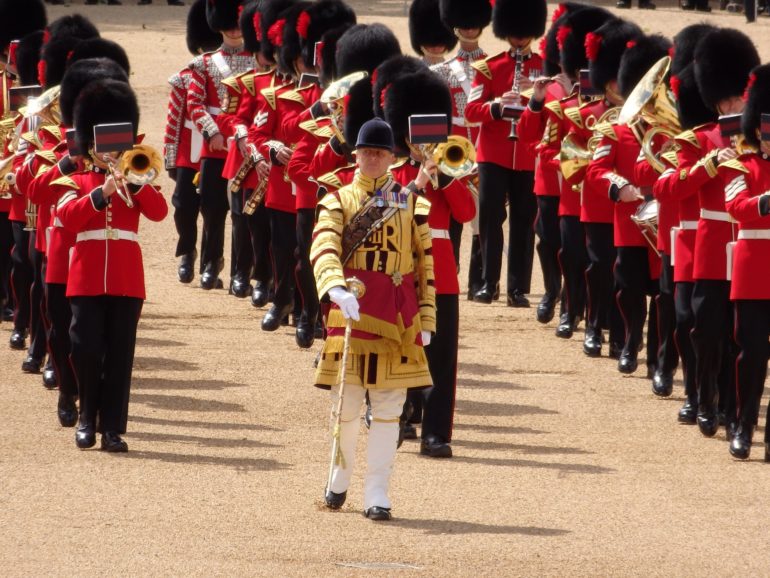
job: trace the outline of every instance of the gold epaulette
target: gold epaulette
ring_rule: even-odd
[[[71,191],[76,191],[79,189],[79,185],[71,178],[65,175],[54,180],[49,184],[52,186],[61,186],[66,188]]]
[[[317,181],[319,184],[325,186],[329,190],[336,190],[342,188],[344,184],[337,174],[338,170],[339,171],[343,169],[338,169],[334,171],[327,173],[318,178]]]
[[[486,59],[475,61],[477,62],[472,63],[472,67],[479,72],[488,79],[492,79],[492,74],[487,61],[492,57]]]
[[[238,94],[240,93],[240,89],[238,81],[239,76],[232,76],[222,80],[222,84],[231,89],[234,93]]]
[[[50,166],[56,164],[58,160],[53,150],[47,149],[45,150],[39,150],[35,152],[35,156],[39,158]]]
[[[252,71],[245,73],[239,77],[242,84],[247,91],[250,95],[254,96],[255,92],[255,79],[256,73]]]
[[[594,125],[593,130],[617,142],[618,138],[612,124],[608,122],[602,122]]]
[[[427,218],[429,214],[431,206],[430,202],[427,198],[422,195],[418,195],[416,198],[414,212],[415,216],[423,216]]]
[[[322,178],[317,181],[320,185],[327,189],[327,194],[323,198],[323,204],[328,210],[333,211],[342,211],[342,205],[338,196],[329,194],[328,193],[336,191],[343,186],[341,182],[340,182],[338,187],[330,188],[325,184],[322,183]],[[330,175],[334,173],[327,173]]]
[[[44,174],[52,168],[53,168],[53,165],[43,164],[38,169],[35,175],[35,178],[39,177]]]
[[[268,87],[260,91],[261,95],[263,96],[270,107],[274,110],[276,109],[276,93],[277,87]]]
[[[660,157],[665,160],[674,167],[678,167],[679,161],[677,155],[675,151],[668,151],[661,154]]]
[[[564,113],[571,122],[579,128],[582,129],[584,128],[582,117],[579,107],[570,107],[566,109],[565,108]]]
[[[396,162],[389,166],[389,170],[391,170],[402,167],[405,164],[409,161],[410,157],[400,157],[396,159]]]
[[[559,119],[563,119],[564,112],[560,104],[560,102],[556,101],[551,101],[547,103],[546,102],[545,106],[548,110],[555,114]]]
[[[532,97],[534,93],[534,88],[533,88],[522,91],[520,94],[521,98],[527,100],[527,101],[531,100]]]
[[[299,124],[299,127],[309,133],[321,139],[330,139],[334,133],[330,125],[319,125],[318,121],[329,117],[320,117],[317,119],[310,119]]]
[[[687,130],[675,136],[675,140],[689,143],[690,144],[697,148],[701,148],[700,142],[695,134],[692,130]]]
[[[750,172],[748,168],[738,159],[731,159],[721,164],[720,163],[719,168],[723,167],[740,171],[746,173]]]
[[[57,142],[60,142],[62,139],[62,135],[60,126],[51,124],[48,124],[41,127],[41,130],[47,132],[56,139]]]
[[[297,90],[288,90],[278,95],[278,98],[284,100],[295,102],[305,107],[307,106],[305,102],[304,98],[301,93]]]

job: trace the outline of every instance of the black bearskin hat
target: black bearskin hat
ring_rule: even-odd
[[[709,33],[717,29],[714,25],[703,23],[693,24],[681,29],[673,38],[673,52],[670,70],[672,75],[677,73],[692,63],[694,51],[700,39]]]
[[[384,92],[396,79],[405,74],[409,74],[420,71],[429,70],[428,66],[421,60],[412,56],[400,55],[388,59],[379,66],[372,75],[372,84],[373,88],[372,92],[374,112],[376,116],[384,117]]]
[[[761,127],[761,117],[762,113],[770,113],[770,65],[766,64],[757,67],[751,72],[748,84],[746,105],[742,117],[742,130],[747,142],[752,145],[758,147],[760,144],[760,140],[757,134]]]
[[[294,61],[301,56],[301,50],[300,37],[297,28],[297,24],[300,14],[306,10],[311,4],[309,1],[302,1],[295,4],[282,13],[268,33],[272,36],[271,41],[274,45],[279,47],[277,52],[278,56],[277,62],[280,70],[285,73],[295,74],[295,68]],[[278,36],[280,30],[280,41]]]
[[[526,38],[530,37],[535,38],[544,35],[547,16],[547,6],[545,0],[496,0],[492,13],[493,34],[504,41],[509,37]]]
[[[635,24],[624,20],[613,19],[606,22],[593,32],[589,32],[586,36],[585,44],[586,54],[589,63],[590,79],[591,83],[595,89],[604,91],[608,83],[618,78],[620,62],[629,41],[635,40],[643,36],[641,29]]]
[[[366,122],[374,118],[372,96],[371,78],[367,76],[354,84],[350,88],[346,98],[343,135],[347,143],[354,145],[361,127]]]
[[[392,56],[401,54],[401,49],[398,40],[392,31],[382,24],[357,24],[346,31],[337,43],[336,58],[336,68],[337,78],[341,78],[353,72],[364,71],[370,74],[383,62]]]
[[[411,45],[416,54],[423,55],[422,47],[445,47],[447,52],[451,50],[457,45],[457,39],[452,29],[445,26],[440,19],[439,0],[412,0],[409,12],[409,30]]]
[[[694,65],[691,63],[676,74],[671,76],[669,82],[672,90],[676,97],[677,109],[681,127],[684,131],[711,122],[715,122],[718,116],[714,109],[707,107],[701,97],[695,78]]]
[[[94,38],[86,40],[80,41],[75,47],[70,54],[67,63],[68,67],[80,60],[95,58],[107,58],[114,61],[125,71],[126,75],[130,76],[130,63],[126,51],[117,43],[111,40],[100,38]]]
[[[444,79],[429,70],[400,76],[391,85],[385,93],[385,119],[393,128],[396,149],[396,153],[400,155],[408,155],[409,117],[416,114],[447,114],[447,130],[451,132],[452,103],[449,89]],[[414,96],[420,94],[420,99]]]
[[[320,79],[323,86],[327,86],[333,81],[339,77],[336,73],[336,48],[339,40],[352,25],[344,25],[327,31],[322,37],[319,53],[317,56],[321,61],[317,63],[320,73]]]
[[[42,0],[0,0],[0,52],[5,51],[11,41],[19,39],[35,31],[44,29],[47,23],[46,10]]]
[[[566,21],[566,16],[563,16],[554,21],[544,37],[540,40],[539,52],[543,60],[543,74],[547,76],[553,76],[561,72],[561,67],[559,59],[559,49],[557,36],[560,30]]]
[[[318,0],[300,15],[297,23],[297,27],[302,48],[302,56],[305,66],[311,69],[314,65],[316,43],[321,41],[325,33],[333,28],[338,28],[342,26],[351,26],[357,23],[356,15],[352,8],[341,0]]]
[[[724,28],[710,32],[699,41],[694,52],[695,74],[704,102],[712,108],[716,108],[718,102],[727,98],[743,95],[751,70],[760,64],[760,59],[756,48],[750,38],[742,32],[735,29]]]
[[[72,127],[75,102],[83,88],[93,82],[110,79],[128,83],[128,77],[126,71],[114,60],[107,58],[88,58],[73,62],[68,68],[62,80],[59,100],[62,122],[65,126]]]
[[[186,32],[186,43],[189,52],[194,55],[205,52],[216,50],[222,44],[222,38],[220,33],[211,29],[208,24],[206,17],[206,0],[195,0],[190,7],[187,17]],[[245,35],[243,40],[246,41]]]
[[[112,123],[132,123],[134,130],[134,140],[137,134],[139,119],[139,109],[136,96],[130,86],[124,82],[109,79],[92,82],[82,89],[76,100],[74,108],[74,122],[76,129],[76,138],[83,151],[91,148],[93,144],[93,129],[96,125]]]
[[[492,6],[490,0],[439,0],[441,19],[445,26],[451,29],[459,28],[464,29],[471,29],[475,28],[482,29],[490,24],[492,16]]]
[[[577,78],[579,70],[587,68],[588,64],[586,53],[585,39],[588,33],[593,32],[599,28],[606,22],[615,18],[608,11],[598,7],[587,6],[567,13],[561,31],[557,37],[557,41],[559,49],[559,57],[562,70],[572,78]]]
[[[20,41],[16,53],[16,60],[15,64],[19,77],[19,82],[21,86],[33,85],[38,83],[38,63],[40,59],[44,35],[43,30],[39,30],[25,36]]]
[[[76,14],[64,16],[57,19],[50,24],[47,29],[50,40],[66,36],[70,36],[80,39],[86,39],[100,36],[98,29],[89,19],[82,15]]]
[[[243,6],[239,19],[239,25],[243,40],[244,49],[252,54],[260,52],[261,44],[259,40],[259,34],[254,26],[259,22],[259,17],[256,15],[260,8],[260,0],[252,0]]]
[[[667,56],[672,45],[670,40],[659,34],[644,36],[634,41],[629,41],[621,59],[618,74],[618,87],[621,95],[626,99],[641,79],[657,61]]]
[[[41,58],[38,68],[38,80],[46,89],[58,85],[63,77],[68,61],[70,52],[74,50],[80,41],[99,37],[98,30],[91,21],[79,14],[62,17],[51,23],[47,30],[48,34],[48,41],[44,35],[44,42],[41,52]]]
[[[270,37],[269,31],[280,18],[283,12],[295,4],[296,0],[263,0],[261,6],[261,10],[256,13],[259,17],[259,36],[261,44],[261,52],[263,57],[270,62],[275,62],[277,57],[276,52],[277,48],[273,43]]]
[[[210,28],[216,31],[223,31],[237,29],[238,25],[239,8],[243,0],[207,0],[206,5],[206,18]]]

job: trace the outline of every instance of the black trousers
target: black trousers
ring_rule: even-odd
[[[530,171],[514,171],[492,163],[479,163],[480,189],[479,222],[484,281],[492,290],[500,280],[504,239],[502,226],[507,217],[505,203],[507,199],[510,212],[509,220],[507,290],[508,294],[530,292],[532,268],[534,255],[534,223],[537,210],[537,203],[533,192],[534,184],[534,173]]]
[[[222,177],[222,173],[224,166],[225,159],[205,158],[201,160],[200,177],[200,211],[203,217],[203,239],[201,255],[201,260],[203,264],[216,262],[223,257],[224,244],[225,222],[229,209],[227,185],[227,180]]]
[[[586,243],[586,252],[588,259],[588,265],[585,271],[586,287],[588,302],[588,317],[586,325],[587,329],[597,330],[610,329],[610,339],[613,343],[620,344],[624,343],[624,326],[615,297],[615,286],[613,268],[617,255],[614,243],[613,223],[584,223]]]
[[[733,308],[729,298],[731,282],[718,280],[696,280],[691,298],[694,315],[694,324],[691,336],[696,356],[696,383],[699,406],[711,409],[718,403],[719,410],[725,412],[728,421],[735,418],[735,360],[737,353],[737,347],[733,338]]]
[[[297,242],[295,275],[302,302],[302,317],[311,325],[315,325],[319,314],[319,302],[313,269],[310,260],[310,252],[315,221],[315,209],[298,209],[296,217],[296,234]]]
[[[71,357],[77,378],[80,404],[80,422],[99,426],[99,431],[125,433],[127,421],[131,379],[137,328],[143,301],[137,298],[104,295],[91,297],[71,297],[72,317],[70,332],[72,347]]]
[[[675,305],[674,271],[670,263],[670,255],[661,254],[662,263],[659,281],[659,291],[656,301],[657,306],[658,336],[657,369],[662,373],[666,375],[672,374],[676,369],[680,353],[684,359],[685,350],[690,344],[689,332],[691,328],[691,319],[689,327],[685,326],[680,327],[680,313],[678,309],[679,305]],[[682,295],[683,303],[682,316],[689,310],[689,316],[692,317],[690,302],[691,287],[686,295]],[[691,373],[694,380],[694,365],[690,365]],[[686,345],[682,343],[681,338],[686,338]],[[685,367],[685,380],[688,373]],[[686,323],[683,316],[681,322]]]
[[[446,442],[451,442],[456,393],[456,384],[459,325],[459,301],[457,295],[436,294],[436,312],[437,328],[430,344],[425,349],[434,386],[420,392],[424,397],[421,434],[422,439],[432,436]]]
[[[11,253],[13,246],[13,230],[10,219],[8,219],[9,213],[5,212],[0,214],[0,309],[6,304],[11,294],[10,277],[12,260],[11,259]]]
[[[296,266],[295,257],[295,251],[297,244],[296,225],[297,219],[295,214],[274,209],[267,209],[270,221],[271,243],[271,255],[273,267],[274,304],[278,309],[289,308],[293,304],[295,289],[295,282],[294,271]]]
[[[561,288],[561,269],[559,263],[559,252],[561,248],[561,239],[558,213],[559,203],[559,196],[537,196],[536,200],[538,209],[535,224],[535,230],[538,240],[536,247],[542,269],[545,292],[544,299],[553,302],[560,298]]]
[[[196,172],[194,168],[178,167],[175,187],[171,200],[174,207],[174,220],[178,236],[178,240],[175,254],[177,257],[195,252],[197,245],[198,228],[197,223],[200,210],[200,197],[193,182]]]
[[[752,432],[757,419],[766,376],[770,347],[767,340],[770,335],[770,300],[737,300],[735,306],[736,338],[739,352],[736,365],[737,381],[737,416],[742,427]],[[770,443],[770,429],[766,420],[764,443]],[[766,419],[770,419],[770,408]]]
[[[243,214],[243,209],[245,201],[244,191],[240,190],[236,193],[231,193],[230,215],[231,219],[231,267],[230,274],[231,278],[236,278],[246,281],[250,280],[254,263],[254,254],[248,224],[248,215]]]
[[[33,281],[30,291],[30,343],[27,354],[35,359],[41,360],[45,357],[47,344],[47,317],[45,309],[45,293],[44,272],[45,254],[34,248],[36,233],[30,232],[30,256],[33,267]]]
[[[14,328],[18,331],[24,331],[30,328],[31,301],[30,294],[34,274],[32,262],[30,256],[30,232],[24,230],[24,222],[12,221],[13,242],[11,284],[13,292],[15,305]]]
[[[249,231],[254,261],[253,278],[260,283],[267,284],[272,277],[272,265],[270,257],[270,245],[271,237],[270,220],[267,208],[262,204],[255,210],[254,214],[247,216],[247,226]],[[245,194],[249,197],[251,190],[247,190]]]
[[[682,360],[685,394],[689,400],[697,400],[696,371],[696,358],[691,335],[695,320],[692,304],[692,296],[695,284],[691,282],[678,282],[675,286],[675,292],[674,296],[676,324],[675,337],[677,347]]]
[[[564,311],[569,315],[572,320],[583,317],[586,306],[586,281],[585,272],[588,265],[588,260],[584,227],[577,216],[563,216],[559,219],[560,241],[559,262],[564,279],[565,297],[563,304]]]
[[[66,296],[66,284],[58,284],[48,283],[46,287],[46,307],[50,322],[48,334],[48,349],[61,394],[78,395],[77,382],[70,357],[71,347],[69,332],[72,319],[72,312],[69,300]]]
[[[624,353],[636,356],[639,346],[643,343],[644,326],[647,315],[647,295],[654,295],[658,293],[657,283],[652,282],[649,264],[649,248],[645,247],[618,247],[614,271],[617,288],[617,302],[624,321],[625,333]],[[648,351],[648,361],[657,360],[657,315],[651,315],[648,330],[648,348],[653,340],[655,344],[654,349]]]

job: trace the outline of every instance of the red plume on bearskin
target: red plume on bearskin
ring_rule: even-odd
[[[679,99],[680,89],[680,78],[673,74],[670,78],[669,83],[671,90],[676,98]]]
[[[587,35],[586,40],[587,56],[590,52],[593,57],[589,59],[589,74],[591,83],[594,88],[602,91],[606,90],[608,83],[619,78],[619,74],[621,59],[627,50],[626,46],[629,41],[641,38],[643,33],[640,27],[629,21],[613,18],[605,22],[594,31],[593,35]]]
[[[635,47],[637,43],[636,40],[629,40],[626,44],[626,48],[629,49],[633,48]]]
[[[757,78],[756,73],[752,72],[749,77],[747,85],[742,98],[744,102],[748,102],[750,92],[756,82]]]
[[[311,23],[311,18],[307,11],[303,11],[299,16],[297,20],[296,29],[298,34],[303,40],[307,38],[308,30]]]
[[[752,75],[753,79],[747,95],[746,105],[742,117],[742,130],[747,142],[754,146],[759,147],[761,141],[756,133],[762,131],[762,124],[761,120],[762,114],[770,113],[770,65],[765,64],[754,68]]]
[[[566,6],[562,3],[560,3],[554,11],[552,15],[551,22],[556,22],[567,10]]]
[[[42,86],[46,86],[46,63],[44,60],[40,60],[37,65],[38,77],[38,83]]]
[[[586,55],[589,61],[596,60],[598,57],[601,48],[602,38],[601,36],[593,32],[589,32],[586,36],[585,41]]]
[[[261,30],[254,25],[259,23],[257,16],[259,14],[260,2],[257,0],[253,0],[243,6],[239,18],[239,25],[243,42],[244,51],[255,54],[261,51],[261,42],[260,38]]]
[[[539,54],[543,57],[544,61],[548,59],[547,48],[547,37],[545,36],[540,39],[538,50]]]
[[[566,39],[572,31],[571,27],[564,25],[566,26],[561,26],[558,30],[556,38],[557,38],[557,43],[560,50],[562,50]]]
[[[298,17],[297,28],[300,37],[301,53],[303,61],[306,67],[311,68],[318,65],[319,61],[316,57],[316,43],[322,41],[326,33],[344,26],[351,26],[357,23],[357,18],[353,9],[343,0],[318,0],[311,3],[307,9]]]
[[[278,47],[282,46],[283,42],[283,29],[285,25],[286,21],[285,19],[279,19],[269,28],[268,33],[268,38],[273,45],[274,46]]]

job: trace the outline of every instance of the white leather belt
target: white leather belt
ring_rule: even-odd
[[[190,119],[184,121],[184,127],[190,130],[197,130],[196,126],[194,124]]]
[[[735,223],[734,219],[726,212],[708,210],[706,209],[700,209],[700,217],[703,219],[734,223]]]
[[[125,240],[137,242],[139,238],[137,233],[130,231],[115,229],[101,229],[99,230],[91,230],[82,232],[77,234],[76,241],[78,242],[96,240]]]
[[[698,225],[698,221],[690,220],[685,220],[680,222],[679,227],[680,229],[685,230],[696,230]]]
[[[770,240],[770,230],[763,229],[761,230],[740,230],[738,234],[738,240]]]
[[[452,117],[452,124],[461,127],[465,128],[478,127],[482,125],[479,123],[468,123],[464,117]]]
[[[450,239],[450,235],[448,230],[444,229],[430,229],[432,239]]]

